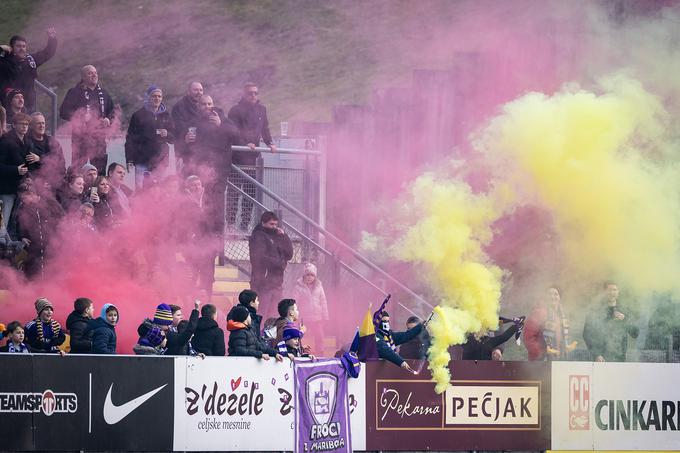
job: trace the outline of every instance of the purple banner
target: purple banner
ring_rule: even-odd
[[[295,382],[295,453],[312,452],[352,452],[348,400],[347,375],[339,359],[324,359],[311,362],[296,361],[294,366]]]

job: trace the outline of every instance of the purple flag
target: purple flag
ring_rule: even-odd
[[[295,361],[294,365],[295,383],[295,453],[314,452],[352,452],[348,398],[347,374],[339,359],[323,359],[312,362],[304,361]]]

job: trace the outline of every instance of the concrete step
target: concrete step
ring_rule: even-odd
[[[227,294],[232,293],[239,294],[242,290],[251,288],[249,282],[241,281],[215,281],[213,285],[213,292],[218,293],[225,293]]]
[[[223,266],[215,266],[214,278],[219,281],[228,280],[230,281],[239,280],[239,272],[237,268],[229,265]]]

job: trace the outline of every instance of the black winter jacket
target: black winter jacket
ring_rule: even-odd
[[[63,150],[58,140],[50,135],[45,135],[42,140],[36,140],[35,137],[31,137],[32,151],[40,157],[38,164],[38,176],[46,179],[54,187],[58,186],[65,176],[65,160]]]
[[[70,335],[70,341],[71,353],[91,353],[92,349],[92,344],[91,331],[88,331],[88,325],[91,320],[90,318],[75,311],[72,311],[69,315],[66,321],[66,327]]]
[[[187,327],[184,330],[176,332],[172,331],[167,331],[166,334],[167,341],[165,355],[187,355],[187,348],[189,341],[197,328],[199,317],[199,312],[195,308],[191,313]]]
[[[155,114],[146,108],[142,107],[132,115],[128,128],[125,145],[125,152],[127,161],[131,161],[136,164],[148,165],[151,170],[164,158],[167,157],[169,148],[168,143],[174,142],[174,127],[170,113],[164,110],[159,113]],[[168,132],[168,137],[162,138],[156,134],[156,129],[166,129]]]
[[[257,338],[253,331],[241,322],[228,321],[228,328],[230,332],[229,341],[229,356],[247,356],[261,358],[263,354],[267,354],[273,357],[277,354],[276,350],[267,346]]]
[[[0,138],[0,194],[4,195],[17,194],[18,187],[25,176],[20,175],[18,168],[21,164],[26,164],[26,157],[33,149],[28,133],[22,142],[19,138],[15,131],[11,130]],[[27,164],[29,172],[35,172],[39,167],[39,163]]]
[[[249,249],[251,265],[251,288],[257,291],[262,291],[283,286],[284,273],[288,262],[293,258],[293,246],[291,241],[287,234],[280,234],[276,231],[270,231],[266,229],[260,223],[254,229],[249,240]]]
[[[231,145],[235,142],[238,132],[233,123],[225,117],[223,111],[217,108],[213,108],[219,117],[222,123],[217,126],[210,122],[207,117],[200,115],[197,122],[197,134],[196,141],[188,146],[190,150],[188,154],[194,161],[197,164],[207,165],[215,170],[219,174],[228,175],[231,167],[232,159]]]
[[[102,89],[103,107],[99,97],[99,91],[96,86],[94,90],[88,88],[80,82],[70,89],[69,89],[60,107],[60,117],[64,120],[69,121],[73,118],[74,114],[80,110],[86,110],[88,105],[90,108],[90,112],[93,118],[107,118],[112,121],[114,118],[114,104],[112,98],[106,90]]]
[[[225,356],[225,348],[224,333],[213,318],[201,317],[198,321],[197,327],[192,341],[192,345],[197,352],[205,354],[207,356]]]
[[[503,352],[502,344],[511,338],[517,331],[517,324],[513,324],[501,334],[493,336],[483,336],[478,339],[473,335],[468,335],[467,342],[462,345],[462,360],[492,360],[492,353],[494,349],[499,349]]]
[[[274,143],[271,132],[269,132],[269,121],[267,118],[267,108],[258,101],[255,105],[243,99],[229,110],[228,118],[237,126],[239,132],[237,145],[246,145],[250,143],[260,146],[260,138],[268,145]],[[234,154],[234,163],[238,165],[246,165],[250,166],[254,165],[260,154],[250,151],[236,151]]]
[[[197,127],[199,120],[199,106],[192,101],[189,97],[184,96],[173,106],[171,114],[174,125],[174,130],[176,139],[175,144],[175,151],[177,156],[184,158],[189,150],[189,148],[185,141],[185,137],[189,127]]]
[[[89,324],[90,329],[92,332],[92,354],[116,354],[116,346],[117,338],[114,326],[113,326],[100,317],[92,320]]]
[[[265,144],[270,145],[274,142],[270,133],[266,107],[258,102],[253,104],[241,98],[238,104],[234,105],[230,110],[227,117],[235,124],[239,132],[238,140],[236,144],[241,145],[252,143],[259,146],[261,138]],[[259,153],[244,151],[236,151],[233,157],[235,164],[251,166],[255,165]]]
[[[49,38],[46,47],[22,60],[18,60],[13,54],[5,54],[0,51],[0,92],[4,94],[7,88],[13,88],[21,90],[23,93],[26,107],[29,112],[35,111],[35,103],[36,95],[34,83],[38,76],[37,72],[37,68],[49,60],[55,55],[57,47],[57,38]]]

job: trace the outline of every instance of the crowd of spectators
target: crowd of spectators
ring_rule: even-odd
[[[125,162],[109,162],[107,139],[120,125],[121,112],[110,93],[100,85],[98,69],[88,63],[81,68],[79,80],[68,91],[58,112],[71,131],[71,153],[69,166],[59,141],[46,133],[46,115],[36,111],[35,83],[39,68],[57,53],[57,33],[49,28],[47,46],[39,52],[29,53],[27,39],[15,34],[0,52],[0,259],[24,273],[28,279],[48,278],[45,274],[60,224],[67,222],[75,235],[99,235],[125,224],[134,214],[138,196],[158,184],[167,193],[182,194],[181,214],[193,220],[190,227],[177,226],[176,243],[190,265],[197,288],[211,292],[214,258],[222,256],[221,246],[206,251],[188,245],[200,238],[220,237],[226,227],[244,230],[250,225],[253,205],[248,196],[225,207],[228,178],[240,182],[234,186],[254,198],[256,188],[250,181],[235,177],[233,163],[254,179],[260,141],[276,152],[269,128],[266,108],[260,103],[258,86],[247,82],[240,101],[225,113],[197,80],[189,83],[185,94],[170,110],[163,101],[163,89],[155,83],[146,88],[142,105],[130,117],[125,139]],[[265,360],[312,356],[312,349],[301,340],[306,336],[320,351],[329,314],[324,289],[313,264],[308,264],[289,295],[283,295],[284,274],[293,254],[293,245],[274,212],[265,212],[248,238],[251,264],[251,289],[242,292],[226,318],[227,341],[214,305],[196,303],[188,320],[184,320],[180,307],[163,303],[138,327],[139,338],[133,349],[136,354],[250,356]],[[104,304],[97,318],[92,300],[78,297],[64,327],[54,319],[54,307],[46,297],[35,301],[36,318],[25,324],[12,320],[3,334],[8,339],[0,352],[36,352],[116,354],[116,327],[122,315],[115,304]],[[587,316],[583,337],[594,361],[624,361],[629,338],[639,335],[632,313],[618,302],[618,286],[607,283],[605,302]],[[530,360],[561,360],[577,345],[569,340],[569,322],[560,301],[560,288],[551,287],[546,302],[539,303],[528,318],[524,337]],[[392,332],[389,314],[383,310],[376,318],[376,339],[380,356],[412,372],[406,359],[425,359],[430,340],[420,318],[409,318],[406,332]],[[502,359],[502,344],[525,326],[521,322],[496,335],[470,336],[463,350],[463,359]],[[173,144],[180,176],[161,177],[169,163],[169,145]],[[128,171],[134,172],[134,191],[123,183]],[[308,314],[309,327],[301,324],[300,307]],[[232,151],[232,145],[245,145],[250,151]]]

